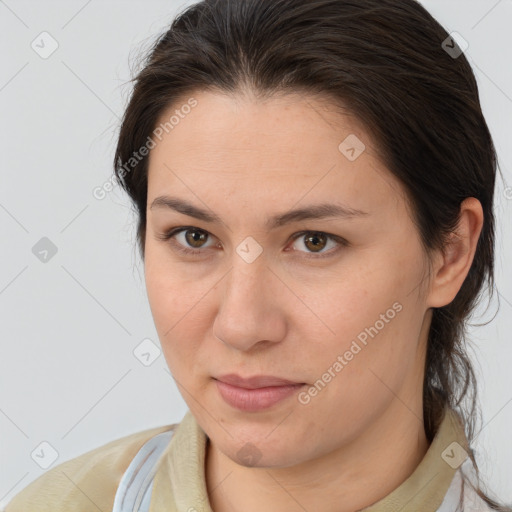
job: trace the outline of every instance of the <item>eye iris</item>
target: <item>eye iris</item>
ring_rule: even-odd
[[[327,238],[324,234],[315,232],[309,235],[305,236],[305,244],[309,249],[317,252],[323,249],[327,240]],[[191,246],[196,248],[201,247],[201,243],[205,241],[207,237],[207,233],[196,229],[192,230],[185,230],[185,236],[186,240]]]
[[[194,245],[198,242],[204,242],[206,238],[206,233],[198,231],[199,230],[187,230],[185,234],[186,239],[188,244],[189,242],[191,246],[195,247],[199,247],[202,245]],[[194,233],[197,235],[195,236],[189,236],[190,233]]]
[[[308,246],[309,242],[313,241],[313,249],[318,249],[321,244],[320,251],[323,247],[322,242],[318,243],[318,240],[323,240],[325,243],[326,239],[326,236],[319,233],[314,233],[305,237],[305,245],[310,249],[312,248]]]

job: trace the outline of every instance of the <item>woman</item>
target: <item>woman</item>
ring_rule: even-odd
[[[143,258],[149,302],[167,364],[190,410],[180,423],[136,433],[57,466],[23,490],[6,508],[7,512],[30,511],[140,510],[184,512],[279,511],[399,511],[512,510],[490,498],[481,488],[471,444],[477,410],[473,370],[465,351],[465,325],[485,280],[493,289],[495,149],[480,107],[475,77],[459,45],[415,0],[205,0],[186,9],[156,43],[138,77],[122,123],[115,158],[115,174],[138,210],[138,243]]]

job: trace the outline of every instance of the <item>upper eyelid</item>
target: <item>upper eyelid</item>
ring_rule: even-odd
[[[326,235],[330,240],[334,241],[340,245],[348,245],[348,242],[342,237],[338,235],[332,234],[328,232],[312,229],[307,230],[301,230],[292,234],[289,239],[293,241],[309,233],[320,233]],[[205,233],[209,236],[216,238],[218,241],[218,238],[207,230],[196,226],[179,226],[166,231],[165,234],[168,234],[168,239],[177,237],[176,235],[189,230],[195,230],[200,231]],[[200,250],[203,248],[194,248],[186,247],[187,249],[194,250]]]

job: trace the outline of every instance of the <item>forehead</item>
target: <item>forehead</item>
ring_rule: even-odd
[[[148,203],[162,192],[181,192],[193,198],[192,188],[201,191],[202,197],[221,197],[244,202],[258,208],[274,201],[290,206],[303,198],[310,202],[315,200],[338,199],[354,208],[367,209],[370,203],[374,209],[386,200],[385,183],[391,194],[396,187],[393,178],[376,157],[372,141],[356,118],[333,103],[319,98],[295,94],[279,95],[262,101],[250,96],[232,96],[210,92],[198,92],[177,102],[160,117],[159,125],[164,126],[173,115],[174,123],[168,125],[150,153],[148,177]],[[192,97],[195,103],[194,108],[183,108]],[[356,154],[345,151],[356,143]]]
[[[217,157],[228,151],[231,157],[241,153],[255,152],[261,158],[278,153],[301,156],[308,155],[312,156],[326,152],[338,152],[338,144],[347,136],[352,134],[363,140],[368,150],[372,144],[356,118],[341,107],[318,98],[295,94],[279,95],[263,100],[250,96],[232,95],[208,92],[197,92],[189,98],[184,97],[161,115],[158,125],[164,128],[162,140],[152,152],[155,156],[172,147],[180,153],[193,152],[199,147],[207,149]],[[195,101],[195,107],[184,109],[192,96]],[[166,124],[173,117],[172,125]],[[196,154],[197,159],[205,155]],[[182,109],[185,113],[177,116]]]

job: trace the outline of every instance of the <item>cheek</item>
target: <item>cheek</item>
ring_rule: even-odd
[[[324,366],[326,371],[341,355],[347,363],[343,370],[347,378],[357,379],[370,369],[394,379],[394,373],[406,372],[408,366],[414,358],[423,312],[415,294],[410,292],[420,280],[417,267],[409,262],[407,267],[402,261],[391,255],[380,254],[378,258],[368,254],[368,259],[362,258],[348,270],[333,275],[317,291],[322,290],[323,294],[315,292],[316,300],[311,308],[329,329],[322,328],[323,336],[317,336],[317,349],[313,356],[316,360],[316,365]],[[308,304],[308,298],[304,297],[304,302]]]
[[[355,337],[367,327],[369,327],[379,320],[379,316],[392,306],[400,294],[393,276],[393,270],[368,254],[360,257],[352,265],[348,261],[335,272],[322,277],[321,281],[316,284],[312,294],[303,293],[302,299],[323,322],[330,332],[325,331],[333,340],[337,339],[342,343]]]
[[[194,302],[198,302],[200,295],[198,279],[191,275],[190,269],[175,263],[170,257],[169,250],[163,243],[148,242],[146,246],[145,263],[145,281],[148,298],[156,326],[160,332],[166,333],[194,306]],[[174,329],[168,333],[172,335]]]
[[[167,268],[150,255],[146,255],[145,274],[146,290],[151,311],[162,349],[170,370],[174,374],[174,362],[187,359],[196,347],[194,345],[195,336],[194,329],[197,323],[190,321],[201,307],[197,302],[197,296],[187,291],[187,285],[185,280],[179,276],[179,270]]]

